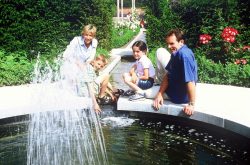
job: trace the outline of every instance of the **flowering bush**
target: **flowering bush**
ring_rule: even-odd
[[[237,30],[233,28],[229,27],[228,27],[224,28],[224,29],[221,35],[224,41],[232,43],[235,42],[235,37],[238,33],[239,34]]]
[[[203,50],[206,57],[212,60],[217,63],[218,62],[224,64],[229,63],[233,63],[239,65],[245,65],[249,62],[250,58],[249,54],[250,46],[242,46],[242,44],[244,40],[242,40],[237,29],[230,27],[225,27],[220,34],[216,33],[216,31],[210,31],[204,30],[205,33],[200,35],[199,38],[200,47],[199,48]],[[236,41],[236,35],[239,35],[239,39],[238,37]]]
[[[200,35],[199,39],[201,44],[206,44],[213,38],[208,34],[203,34],[201,35]]]

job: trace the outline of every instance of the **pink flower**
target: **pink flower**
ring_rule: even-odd
[[[247,60],[243,58],[239,59],[236,59],[234,63],[238,65],[240,64],[245,65],[247,64]]]
[[[250,51],[250,46],[244,46],[243,49],[245,51]]]
[[[206,44],[213,38],[208,34],[201,34],[199,38],[200,43],[205,44]]]
[[[247,64],[247,60],[245,59],[241,59],[241,63],[244,65]]]

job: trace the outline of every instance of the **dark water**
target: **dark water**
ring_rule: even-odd
[[[206,127],[183,121],[177,121],[176,118],[154,115],[156,114],[147,115],[136,117],[128,117],[128,115],[119,113],[114,114],[111,110],[107,110],[102,117],[102,122],[109,164],[114,165],[131,165],[138,164],[151,165],[186,164],[184,165],[193,164],[249,164],[250,147],[249,143],[249,139],[236,135],[230,132],[220,130],[214,131],[206,126]],[[0,165],[19,165],[26,164],[27,127],[28,121],[16,122],[10,124],[5,122],[0,123]],[[132,121],[132,125],[128,125]]]
[[[118,127],[104,127],[104,132],[107,146],[109,161],[113,164],[121,165],[130,164],[160,164],[164,165],[169,164],[248,164],[249,160],[249,143],[248,139],[242,138],[223,131],[221,133],[209,131],[205,128],[196,127],[187,123],[177,122],[172,119],[168,121],[161,121],[147,117],[148,118],[143,117],[135,121],[132,126],[120,128]]]

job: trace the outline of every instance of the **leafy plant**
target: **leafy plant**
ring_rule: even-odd
[[[27,58],[27,54],[24,52],[8,53],[3,50],[0,50],[0,86],[5,86],[22,84],[29,83],[31,80],[31,72],[33,69],[33,61],[31,61]]]

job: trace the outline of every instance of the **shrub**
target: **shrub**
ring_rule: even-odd
[[[139,30],[138,26],[135,30],[128,28],[130,27],[123,26],[119,26],[121,27],[112,28],[112,36],[111,47],[114,48],[119,48],[127,44],[134,36],[138,34]]]
[[[246,87],[250,87],[250,65],[236,65],[232,63],[223,64],[219,63],[216,63],[211,60],[207,59],[203,53],[202,50],[196,49],[195,55],[197,60],[198,66],[198,74],[199,82],[206,83],[218,84],[231,85],[241,86]]]
[[[10,53],[6,53],[5,50],[0,50],[0,86],[18,85],[21,84],[29,83],[31,80],[31,75],[33,68],[33,62],[31,61],[27,58],[27,54],[23,51],[23,52]]]
[[[97,34],[100,46],[104,48],[108,48],[111,37],[112,18],[114,6],[113,0],[93,0],[71,1],[57,0],[49,1],[40,0],[36,1],[0,1],[0,31],[1,39],[0,37],[1,47],[8,51],[21,51],[25,50],[28,54],[31,51],[40,52],[43,54],[51,49],[45,46],[52,44],[60,45],[64,48],[67,44],[74,36],[79,35],[83,26],[90,23],[96,25],[98,29]]]
[[[155,48],[165,46],[165,38],[166,34],[170,29],[175,28],[180,28],[184,27],[178,15],[171,10],[169,2],[166,2],[166,0],[159,0],[155,1],[147,0],[146,3],[147,6],[146,11],[145,19],[147,22],[147,42],[149,47],[151,48]]]

